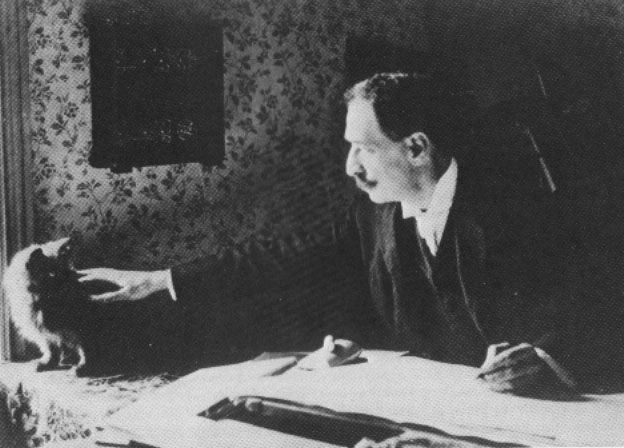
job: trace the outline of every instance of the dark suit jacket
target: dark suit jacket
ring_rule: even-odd
[[[427,276],[413,220],[402,220],[400,205],[395,203],[378,205],[360,197],[350,210],[347,220],[337,228],[333,243],[297,248],[287,244],[252,244],[242,253],[206,258],[173,268],[173,280],[179,302],[195,311],[201,309],[216,337],[228,342],[226,349],[257,345],[267,350],[272,340],[283,348],[290,335],[299,335],[298,343],[312,341],[312,346],[318,346],[320,333],[327,332],[354,338],[369,347],[406,349],[416,354],[444,361],[478,365],[484,360],[486,345],[506,341],[512,343],[528,342],[540,346],[560,362],[575,369],[574,344],[579,305],[573,280],[578,277],[576,242],[556,213],[554,196],[531,197],[520,193],[500,179],[483,179],[460,166],[457,191],[433,268],[432,276]],[[306,327],[312,327],[317,333],[301,331]]]

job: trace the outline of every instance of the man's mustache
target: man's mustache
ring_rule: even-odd
[[[375,187],[377,184],[377,182],[369,180],[366,177],[366,173],[362,172],[358,173],[357,172],[354,176],[356,183],[357,186],[361,189],[369,189]]]

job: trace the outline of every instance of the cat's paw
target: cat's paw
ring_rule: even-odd
[[[59,368],[58,364],[50,362],[44,362],[38,361],[36,364],[36,371],[38,372],[42,372],[54,370],[58,370]]]
[[[67,370],[71,369],[75,367],[73,363],[67,362],[60,362],[58,365],[57,369],[60,370]]]
[[[87,364],[81,364],[83,365],[78,365],[74,366],[72,370],[77,377],[87,377],[92,376],[97,373],[97,369],[91,365]]]
[[[58,359],[54,360],[47,361],[37,360],[35,364],[37,372],[41,372],[57,370],[67,370],[73,367],[71,364],[63,363],[59,362]]]

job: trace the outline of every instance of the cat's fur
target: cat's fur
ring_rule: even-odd
[[[34,244],[18,252],[13,258],[4,276],[3,287],[10,306],[12,320],[20,333],[25,339],[35,344],[42,354],[37,365],[38,370],[45,370],[74,367],[78,373],[85,367],[87,360],[82,340],[87,326],[85,320],[94,304],[90,301],[87,291],[78,280],[79,276],[73,268],[71,263],[72,247],[69,239],[65,238],[44,244]]]

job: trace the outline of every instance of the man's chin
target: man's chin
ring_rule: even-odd
[[[391,202],[388,198],[381,195],[379,191],[377,191],[373,188],[362,190],[364,191],[368,194],[369,198],[373,203],[380,204]]]
[[[382,195],[382,192],[377,188],[377,184],[372,182],[366,183],[360,181],[356,181],[356,186],[362,191],[368,194],[369,197],[372,202],[380,204],[383,203],[390,202],[390,200]]]

